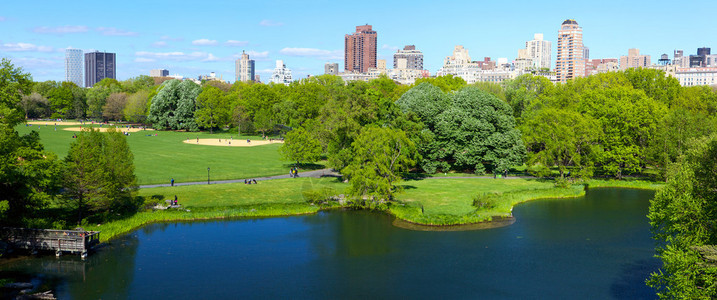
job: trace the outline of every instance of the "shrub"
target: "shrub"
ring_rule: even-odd
[[[498,194],[487,194],[483,193],[485,194],[480,194],[475,196],[473,199],[473,206],[480,210],[486,210],[494,208],[497,206],[497,201],[496,196],[498,196]]]

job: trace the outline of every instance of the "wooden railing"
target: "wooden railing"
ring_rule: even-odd
[[[56,255],[60,255],[64,252],[79,253],[83,258],[87,256],[88,251],[99,243],[99,231],[86,231],[82,229],[72,230],[26,229],[28,228],[13,228],[5,227],[0,229],[0,238],[13,247],[35,251],[44,250],[55,251]]]

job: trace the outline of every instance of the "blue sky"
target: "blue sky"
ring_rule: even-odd
[[[213,71],[230,81],[234,81],[234,61],[244,49],[250,54],[263,81],[268,81],[277,59],[283,60],[296,79],[323,72],[324,62],[338,62],[343,69],[344,35],[354,32],[357,25],[370,24],[378,33],[379,58],[392,65],[392,54],[404,45],[413,44],[424,53],[424,67],[434,75],[455,45],[463,45],[475,61],[485,57],[513,59],[534,33],[543,33],[546,40],[552,41],[554,58],[558,28],[564,19],[574,18],[583,29],[584,43],[590,50],[590,58],[617,58],[631,48],[639,48],[642,54],[651,54],[654,63],[663,52],[671,56],[674,49],[684,49],[686,54],[694,54],[698,47],[707,46],[717,53],[717,35],[714,31],[717,12],[717,1],[593,1],[589,2],[549,0],[545,1],[338,1],[90,1],[31,1],[4,1],[0,10],[0,57],[7,57],[33,75],[35,81],[64,80],[64,49],[68,47],[117,53],[117,77],[121,80],[148,73],[150,69],[164,68],[175,74],[193,77]]]

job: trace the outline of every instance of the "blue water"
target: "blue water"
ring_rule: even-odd
[[[43,272],[61,280],[57,290],[60,298],[85,299],[113,299],[332,298],[505,299],[654,299],[654,292],[644,284],[645,277],[659,268],[659,261],[655,258],[646,215],[652,192],[622,189],[593,189],[584,198],[535,201],[519,205],[514,209],[515,223],[506,227],[475,231],[439,232],[413,231],[392,226],[392,217],[366,212],[326,212],[306,216],[243,220],[200,222],[152,225],[114,241],[108,246],[100,249],[83,262],[74,257],[30,259],[20,269],[38,271],[41,265]],[[53,271],[59,263],[72,264],[65,270]]]

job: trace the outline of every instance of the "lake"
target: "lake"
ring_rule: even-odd
[[[360,211],[331,211],[305,216],[178,223],[150,225],[118,239],[99,249],[84,261],[73,255],[21,259],[0,265],[6,271],[41,273],[44,281],[52,282],[60,299],[129,299],[264,298],[340,298],[489,299],[611,299],[655,299],[654,291],[644,285],[645,278],[661,265],[654,255],[654,246],[646,216],[653,192],[627,189],[591,189],[585,197],[573,199],[547,199],[520,204],[514,208],[515,223],[509,226],[485,230],[441,232],[408,230],[393,226],[393,218],[383,214]]]

